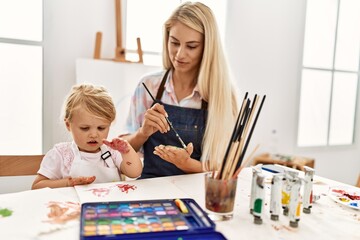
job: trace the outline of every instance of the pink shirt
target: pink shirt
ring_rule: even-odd
[[[72,142],[64,142],[62,143],[55,144],[53,148],[48,151],[44,157],[41,163],[40,168],[37,173],[42,175],[50,179],[60,179],[64,178],[69,177],[71,167],[75,156],[71,147]],[[105,161],[101,159],[101,151],[97,153],[88,153],[80,151],[80,155],[82,160],[88,161],[94,163],[98,165],[106,166]],[[110,152],[115,165],[120,169],[120,165],[122,161],[122,157],[120,153],[114,149],[108,148]]]
[[[150,73],[145,75],[141,78],[139,83],[131,100],[130,111],[127,120],[126,125],[126,129],[127,133],[132,133],[136,131],[141,126],[146,110],[150,108],[153,103],[152,99],[142,84],[143,81],[155,99],[157,94],[160,84],[165,73],[165,71],[159,71],[161,72]],[[189,108],[200,109],[201,107],[201,97],[198,89],[198,85],[196,85],[192,93],[188,96],[183,99],[179,102],[176,97],[174,90],[174,87],[172,79],[172,73],[171,70],[164,86],[164,91],[162,96],[161,101],[166,104]]]

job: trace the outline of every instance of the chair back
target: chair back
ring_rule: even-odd
[[[32,175],[36,175],[38,170],[39,170],[40,164],[44,156],[45,155],[0,155],[0,177],[3,176],[15,176]]]

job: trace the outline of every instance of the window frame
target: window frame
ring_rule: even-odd
[[[41,25],[42,23],[41,30],[41,40],[29,40],[25,38],[18,38],[6,37],[4,36],[0,37],[0,44],[9,44],[23,46],[35,46],[41,48],[41,69],[38,70],[41,72],[41,83],[40,81],[41,89],[38,91],[42,93],[41,98],[41,106],[40,108],[41,116],[38,117],[41,119],[41,133],[39,133],[40,142],[36,150],[28,152],[28,151],[19,153],[18,147],[14,146],[14,149],[10,149],[9,152],[1,152],[0,155],[12,155],[14,151],[18,154],[29,155],[42,154],[44,150],[44,1],[42,0],[41,3],[41,20],[42,18]],[[23,100],[26,101],[26,99]],[[23,116],[26,117],[28,116]]]
[[[314,67],[304,64],[304,54],[306,45],[305,41],[306,37],[305,35],[306,31],[306,22],[305,20],[304,31],[303,52],[300,75],[300,85],[302,85],[304,80],[303,77],[303,70],[309,70],[324,71],[331,74],[329,107],[328,111],[328,115],[327,124],[328,122],[327,131],[326,144],[322,145],[299,145],[300,125],[301,109],[302,97],[305,97],[306,94],[302,92],[301,87],[299,89],[299,104],[298,117],[296,146],[300,148],[312,148],[333,147],[337,147],[352,146],[355,144],[356,130],[357,124],[356,120],[358,113],[359,96],[360,69],[360,51],[358,56],[359,62],[357,71],[338,69],[336,67],[336,60],[337,44],[339,28],[339,20],[341,16],[339,16],[341,5],[341,0],[337,0],[336,17],[336,27],[334,35],[334,41],[332,61],[331,68],[321,67]],[[354,111],[353,125],[352,138],[351,143],[347,144],[330,144],[331,130],[331,119],[333,108],[333,99],[334,85],[335,77],[336,73],[344,73],[357,74],[357,86],[355,92],[354,106],[353,113]],[[360,47],[360,41],[359,44]]]

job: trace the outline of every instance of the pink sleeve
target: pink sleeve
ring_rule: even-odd
[[[142,78],[137,86],[133,95],[131,98],[129,114],[127,118],[125,128],[128,134],[134,133],[141,125],[143,121],[144,115],[147,109],[151,107],[153,103],[151,96],[147,93],[142,83],[144,82],[147,87],[152,94],[155,99],[160,82],[162,73],[158,73],[154,75],[147,75]]]

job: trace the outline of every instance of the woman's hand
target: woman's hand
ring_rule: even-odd
[[[165,110],[163,105],[156,103],[149,109],[145,112],[144,116],[144,120],[141,129],[140,127],[140,132],[147,137],[151,136],[151,135],[157,131],[160,131],[161,133],[165,133],[170,130],[170,126],[168,124],[166,120],[167,114]]]
[[[153,153],[158,156],[164,160],[174,164],[175,165],[179,168],[182,169],[186,168],[187,166],[188,161],[193,151],[193,144],[189,143],[186,148],[186,149],[173,146],[168,146],[160,145],[156,147]]]
[[[95,181],[96,177],[94,176],[89,177],[85,177],[81,176],[82,177],[73,177],[75,178],[69,177],[68,180],[67,185],[70,186],[83,185],[89,184]]]
[[[128,141],[122,138],[115,138],[110,142],[105,139],[103,139],[103,143],[113,149],[117,150],[121,153],[128,153],[130,150]]]

